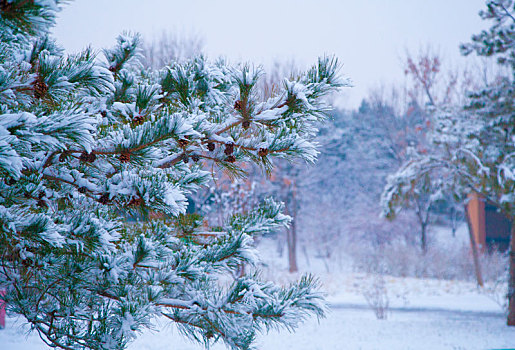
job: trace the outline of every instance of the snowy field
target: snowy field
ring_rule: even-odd
[[[362,294],[374,280],[374,276],[352,271],[348,261],[343,260],[328,267],[326,262],[310,253],[309,267],[305,255],[299,253],[299,266],[301,270],[313,272],[319,276],[331,305],[327,318],[318,321],[310,320],[301,325],[295,333],[273,331],[259,336],[256,345],[257,349],[266,350],[397,349],[515,349],[515,327],[506,327],[505,315],[501,306],[502,294],[479,289],[474,282],[383,276],[389,304],[387,320],[378,320]],[[204,348],[185,339],[163,319],[163,324],[156,325],[156,331],[146,331],[130,346],[128,350],[200,350]],[[26,326],[14,319],[7,319],[7,329],[0,330],[0,350],[49,350],[34,333],[28,334]],[[301,275],[286,273],[286,256],[279,257],[276,252],[276,241],[262,240],[259,245],[265,266],[264,276],[279,283],[288,283]],[[221,343],[211,347],[212,350],[226,349]]]
[[[257,349],[268,350],[313,350],[344,349],[501,349],[515,348],[515,329],[505,326],[505,318],[501,312],[487,312],[418,308],[392,309],[387,320],[377,320],[372,312],[364,305],[342,305],[333,306],[329,315],[319,323],[314,320],[305,323],[295,333],[281,332],[274,332],[258,337]],[[164,326],[160,332],[146,332],[130,345],[129,350],[199,350],[203,348],[184,339],[175,330],[168,326]],[[0,332],[0,350],[44,350],[48,349],[35,334],[27,335],[21,326],[12,324],[13,320],[8,320],[10,327]],[[212,350],[226,349],[222,344],[211,347]]]

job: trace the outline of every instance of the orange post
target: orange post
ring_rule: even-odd
[[[486,244],[486,237],[485,214],[485,203],[483,199],[476,193],[471,193],[469,196],[469,200],[466,208],[469,226],[469,230],[471,230],[472,235],[474,238],[476,244],[480,251],[484,251]]]

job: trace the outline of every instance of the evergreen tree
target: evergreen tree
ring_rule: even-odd
[[[473,36],[471,43],[462,45],[462,50],[465,55],[475,51],[478,55],[494,57],[511,72],[511,76],[507,76],[488,87],[470,94],[468,104],[463,108],[443,109],[436,112],[432,139],[435,147],[432,151],[424,155],[419,154],[405,164],[395,182],[391,180],[383,196],[386,213],[392,213],[401,205],[405,198],[419,182],[427,176],[437,177],[446,180],[442,183],[459,196],[463,197],[467,194],[473,192],[496,204],[512,223],[515,223],[515,84],[514,75],[515,69],[515,2],[511,0],[491,0],[486,2],[487,9],[480,12],[481,18],[494,21],[490,29]],[[508,292],[509,306],[508,325],[515,326],[515,224],[512,225],[510,252],[510,275]]]
[[[47,35],[63,0],[0,0],[0,284],[8,289],[5,298],[9,313],[22,315],[49,346],[70,349],[122,349],[157,317],[166,317],[185,335],[207,345],[220,339],[233,349],[249,349],[257,332],[281,326],[291,330],[308,315],[324,316],[325,305],[314,278],[306,275],[290,287],[279,287],[260,279],[258,271],[230,280],[241,264],[255,267],[258,260],[250,237],[287,225],[289,218],[281,213],[283,206],[269,198],[247,213],[230,216],[218,230],[201,227],[199,218],[186,215],[187,196],[210,182],[210,169],[216,166],[235,176],[244,176],[244,163],[254,163],[269,173],[276,158],[315,161],[314,124],[324,118],[328,108],[322,98],[342,85],[335,58],[324,57],[306,73],[293,80],[286,80],[272,97],[264,98],[256,88],[262,71],[249,65],[231,65],[222,60],[211,62],[202,56],[158,71],[141,69],[139,36],[128,33],[119,36],[115,47],[104,51],[103,61],[90,49],[69,56]],[[139,216],[147,219],[129,224],[127,216]]]

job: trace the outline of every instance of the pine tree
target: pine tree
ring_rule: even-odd
[[[90,49],[69,56],[47,35],[63,0],[0,0],[0,284],[8,289],[5,298],[9,313],[22,315],[48,345],[65,349],[124,349],[139,331],[149,327],[156,317],[167,317],[186,336],[206,344],[220,340],[233,349],[249,349],[257,332],[279,327],[292,329],[308,315],[324,316],[325,305],[316,280],[308,275],[286,288],[259,279],[258,260],[251,237],[288,225],[289,218],[282,214],[283,205],[268,198],[247,214],[236,214],[226,220],[221,228],[212,230],[201,227],[199,219],[185,214],[188,195],[209,184],[211,168],[219,167],[234,176],[244,176],[244,163],[254,163],[269,172],[275,159],[315,161],[314,124],[324,118],[328,109],[323,97],[341,86],[336,58],[325,57],[298,79],[286,81],[273,97],[261,97],[256,88],[262,71],[249,65],[232,65],[222,60],[212,62],[201,56],[156,72],[140,66],[140,36],[128,33],[120,34],[114,47],[103,52],[103,61]],[[234,271],[243,263],[254,267],[253,272],[231,281]],[[138,216],[146,219],[129,223],[128,216]]]
[[[487,9],[480,12],[482,19],[494,22],[488,30],[473,36],[471,43],[462,45],[461,50],[466,56],[474,51],[477,55],[496,58],[498,63],[509,71],[509,75],[502,78],[491,86],[471,94],[471,102],[465,109],[465,114],[451,120],[454,128],[462,128],[467,139],[459,149],[463,152],[456,154],[459,164],[458,170],[464,173],[467,185],[484,197],[496,204],[512,223],[509,264],[508,298],[509,304],[507,324],[515,327],[515,112],[515,41],[515,2],[511,0],[491,0],[486,2]],[[455,131],[446,119],[447,123],[442,126]]]
[[[515,4],[514,0],[491,0],[486,2],[487,9],[479,13],[482,18],[493,22],[490,29],[472,37],[472,42],[461,46],[462,52],[466,55],[474,52],[481,56],[494,57],[512,74],[483,89],[470,94],[468,104],[462,108],[451,108],[438,110],[435,114],[432,139],[435,148],[426,155],[418,155],[403,166],[401,175],[395,183],[391,182],[383,197],[387,212],[391,213],[402,204],[403,199],[424,176],[435,174],[458,196],[463,196],[474,191],[493,203],[514,223],[515,217],[515,81],[513,75],[515,71]],[[510,276],[508,288],[509,312],[507,324],[515,326],[515,224],[513,224],[512,229],[510,251]]]

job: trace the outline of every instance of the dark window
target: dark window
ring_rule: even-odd
[[[486,239],[486,243],[489,249],[496,248],[501,251],[507,251],[509,246],[510,238],[511,223],[495,206],[490,203],[485,203],[485,219]]]

